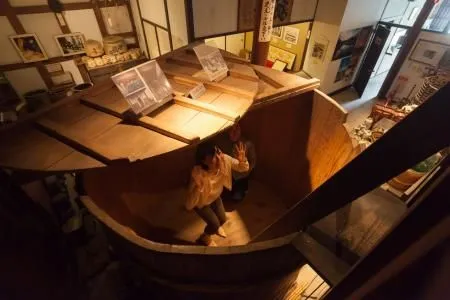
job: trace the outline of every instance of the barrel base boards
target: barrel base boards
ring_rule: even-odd
[[[261,268],[242,278],[235,279],[244,267],[238,264],[231,268],[217,268],[213,262],[208,265],[211,275],[205,279],[194,279],[195,273],[190,277],[167,277],[161,272],[170,272],[174,264],[189,265],[183,263],[193,255],[185,254],[175,254],[170,260],[166,260],[162,257],[166,263],[161,271],[150,269],[131,252],[116,233],[106,228],[109,240],[120,259],[122,270],[132,281],[139,284],[139,288],[144,295],[150,295],[155,294],[165,299],[283,299],[296,300],[306,293],[310,285],[317,280],[321,289],[309,290],[309,295],[323,294],[329,288],[336,285],[346,274],[351,268],[327,249],[311,238],[308,234],[301,232],[297,233],[290,244],[280,246],[280,248],[295,248],[295,255],[284,257],[291,262],[277,269],[268,268],[268,271]],[[218,273],[227,273],[229,271],[233,282],[209,282]],[[258,262],[262,266],[274,264],[269,257]],[[229,259],[232,263],[232,258],[221,255],[216,259]],[[244,258],[252,261],[256,255]],[[265,251],[263,248],[255,252]],[[276,251],[281,249],[272,249]]]
[[[292,270],[279,275],[272,278],[256,281],[251,278],[247,282],[236,284],[212,284],[190,283],[183,283],[162,279],[152,275],[144,268],[137,263],[126,260],[122,260],[121,265],[125,274],[135,282],[139,282],[143,293],[150,295],[156,294],[159,298],[168,299],[222,299],[226,300],[231,299],[289,299],[296,300],[300,298],[289,298],[285,295],[292,294],[298,294],[301,287],[298,287],[295,282],[301,267],[297,267]]]

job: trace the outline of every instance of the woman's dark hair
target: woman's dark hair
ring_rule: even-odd
[[[214,156],[216,153],[216,145],[212,143],[208,142],[206,142],[199,145],[196,150],[195,157],[195,164],[201,166],[204,170],[208,170],[208,166],[204,164],[204,160],[209,156]]]

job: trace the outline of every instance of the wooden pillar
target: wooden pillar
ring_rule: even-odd
[[[413,26],[408,30],[405,41],[392,65],[388,74],[379,92],[378,96],[381,98],[385,98],[387,93],[399,71],[403,63],[408,55],[421,31],[423,26],[435,4],[438,1],[434,0],[427,0],[424,5],[415,22]]]
[[[255,21],[256,22],[253,40],[252,63],[259,65],[264,65],[268,54],[270,40],[272,31],[275,6],[275,0],[258,0],[256,8],[257,10]]]

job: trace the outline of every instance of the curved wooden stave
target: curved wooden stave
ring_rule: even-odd
[[[195,146],[191,146],[182,151],[170,153],[151,160],[137,162],[131,167],[127,164],[118,165],[108,168],[92,170],[85,173],[86,190],[89,196],[82,200],[92,214],[104,224],[109,240],[120,255],[146,274],[152,274],[154,281],[164,281],[170,286],[178,282],[188,285],[182,288],[190,289],[189,284],[201,284],[215,288],[223,284],[247,284],[248,278],[252,278],[255,282],[266,281],[282,274],[287,274],[305,263],[304,257],[297,252],[292,244],[298,233],[279,232],[278,236],[244,245],[211,247],[159,242],[140,236],[140,218],[133,219],[138,211],[144,207],[143,215],[148,213],[143,205],[133,210],[133,203],[117,197],[131,191],[136,194],[160,193],[178,189],[187,184],[192,165]],[[279,193],[287,206],[293,205],[317,187],[338,170],[357,153],[343,124],[346,118],[346,112],[330,98],[318,91],[314,91],[253,109],[240,121],[244,134],[251,138],[259,150],[257,166],[254,177]],[[282,180],[282,174],[290,174],[289,180]],[[279,164],[279,157],[287,159],[287,163]],[[297,129],[282,135],[283,131],[289,128]],[[269,124],[274,118],[281,122]],[[320,156],[316,152],[317,147],[321,149]],[[284,142],[273,143],[277,138]],[[338,149],[341,157],[334,155]],[[328,126],[335,127],[331,130],[326,130]],[[144,197],[140,201],[151,201]],[[303,129],[309,132],[297,132]],[[302,159],[298,160],[300,151]],[[307,184],[301,182],[302,178]]]

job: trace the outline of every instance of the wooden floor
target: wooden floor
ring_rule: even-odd
[[[162,194],[156,195],[129,193],[120,196],[135,220],[139,220],[137,228],[132,228],[141,236],[154,241],[173,244],[194,244],[196,240],[204,230],[205,224],[193,211],[188,211],[184,208],[185,190],[177,190]],[[244,245],[250,242],[254,236],[261,232],[276,219],[286,212],[288,208],[278,196],[257,181],[251,181],[249,191],[244,201],[237,203],[224,202],[227,213],[228,222],[223,226],[228,235],[226,239],[216,236],[212,238],[220,246]]]

